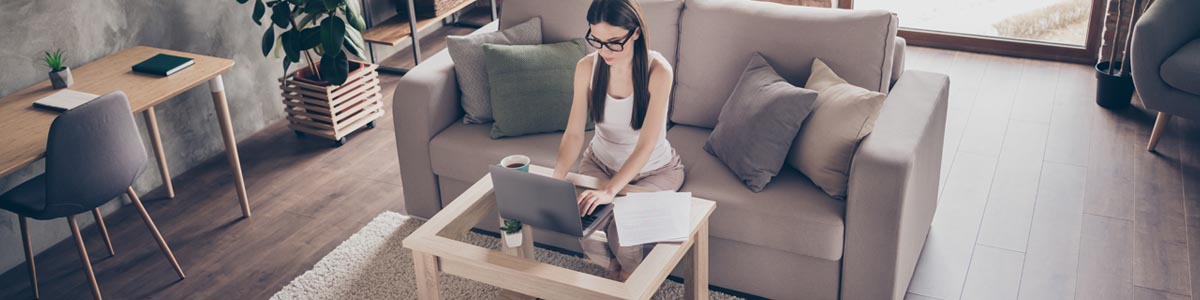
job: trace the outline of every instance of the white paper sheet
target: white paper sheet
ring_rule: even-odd
[[[659,242],[684,242],[689,236],[689,222],[691,203],[691,192],[655,192],[651,193],[630,193],[623,197],[614,198],[614,219],[618,232],[620,246],[629,246]]]

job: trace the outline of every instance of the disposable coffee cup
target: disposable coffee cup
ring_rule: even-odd
[[[509,155],[501,160],[499,165],[502,167],[519,171],[525,172],[529,172],[529,166],[531,162],[530,158],[524,155]]]

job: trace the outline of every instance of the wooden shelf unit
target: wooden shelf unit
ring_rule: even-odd
[[[391,46],[395,46],[401,43],[406,39],[410,39],[414,36],[410,29],[409,19],[407,15],[397,15],[373,26],[363,33],[363,37],[366,42],[378,44],[383,44]],[[474,4],[474,1],[464,1],[448,12],[431,18],[418,18],[415,26],[418,32],[422,31],[464,9]]]
[[[414,0],[407,0],[406,3],[410,8],[406,14],[399,14],[378,23],[367,20],[368,27],[363,33],[363,40],[369,43],[370,59],[371,63],[378,63],[375,57],[373,45],[376,44],[392,46],[396,46],[406,41],[411,41],[411,48],[415,63],[419,65],[422,60],[420,46],[420,35],[422,31],[472,6],[482,0],[465,0],[443,13],[434,17],[419,18],[412,9]],[[379,65],[378,71],[382,72],[400,74],[405,74],[407,70]],[[496,0],[487,0],[490,4],[491,19],[496,21]],[[459,26],[481,27],[476,24],[464,24]],[[369,7],[366,3],[367,0],[361,0],[364,8]],[[364,10],[363,14],[369,17],[370,13]]]

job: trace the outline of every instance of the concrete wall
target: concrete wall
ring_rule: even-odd
[[[250,20],[252,6],[239,4],[232,0],[2,0],[0,4],[0,97],[47,79],[47,70],[35,60],[43,50],[65,49],[69,66],[75,67],[131,46],[146,45],[234,59],[237,64],[224,77],[235,133],[239,141],[284,116],[275,79],[283,76],[280,59],[261,57],[260,40],[265,27],[259,27]],[[214,156],[221,155],[224,149],[206,83],[156,107],[171,171],[177,175]],[[4,210],[0,215],[0,271],[22,266],[24,261],[17,216]],[[48,221],[30,221],[30,234],[36,252],[71,236],[64,219]],[[44,163],[39,162],[17,173],[0,179],[0,190],[5,191],[43,172]],[[144,193],[161,185],[156,164],[152,158],[147,170],[135,183],[135,190]],[[137,120],[150,154],[143,118],[138,115]],[[122,206],[123,201],[110,202],[104,209],[108,213]],[[90,213],[78,218],[82,227],[93,222]],[[0,137],[23,134],[0,128]]]

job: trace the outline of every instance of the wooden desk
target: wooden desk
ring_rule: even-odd
[[[146,120],[151,142],[160,167],[162,179],[170,198],[174,198],[174,192],[153,106],[208,81],[226,149],[228,159],[233,172],[243,215],[248,218],[251,214],[224,91],[221,74],[232,68],[234,60],[142,46],[135,46],[89,63],[72,70],[75,83],[69,89],[100,95],[121,89],[127,95],[133,112],[142,112]],[[0,99],[0,127],[5,131],[0,137],[0,176],[6,176],[44,157],[50,125],[58,114],[54,112],[33,108],[32,102],[58,91],[52,89],[49,81],[44,81]],[[163,77],[132,72],[131,66],[160,53],[193,58],[196,64],[170,76]]]

